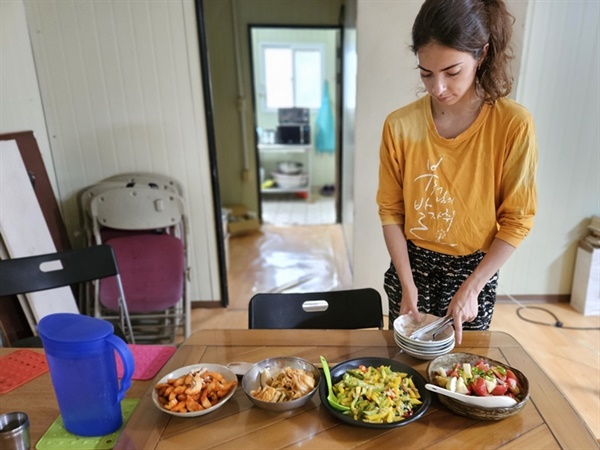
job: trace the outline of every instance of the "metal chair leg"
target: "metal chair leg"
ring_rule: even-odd
[[[121,322],[125,321],[125,324],[123,324],[124,329],[125,325],[129,333],[128,338],[131,344],[135,344],[135,340],[133,331],[127,306],[123,287],[120,275],[117,273],[116,278],[119,291],[119,313]]]

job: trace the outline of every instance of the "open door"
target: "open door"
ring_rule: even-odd
[[[314,225],[339,223],[338,195],[340,183],[338,159],[341,148],[337,139],[339,127],[339,79],[340,29],[333,27],[286,27],[249,25],[254,113],[256,136],[256,157],[258,172],[261,223],[277,225]]]

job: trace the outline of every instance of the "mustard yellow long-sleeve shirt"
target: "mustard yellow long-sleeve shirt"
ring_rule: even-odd
[[[380,153],[379,186],[377,198],[382,225],[402,224],[406,239],[423,248],[450,255],[466,255],[482,249],[486,253],[495,237],[517,247],[531,229],[537,201],[536,189],[537,147],[533,119],[526,109],[512,100],[505,98],[497,100],[494,105],[485,104],[476,120],[469,128],[454,139],[445,139],[438,134],[433,121],[430,95],[426,96],[390,114],[384,123]]]

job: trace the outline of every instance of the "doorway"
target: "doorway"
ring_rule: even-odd
[[[258,168],[260,220],[263,224],[282,225],[315,225],[334,224],[338,222],[337,205],[339,149],[337,145],[339,100],[340,44],[340,28],[260,26],[249,25],[254,115],[256,135],[256,159]]]
[[[260,0],[195,0],[199,34],[201,63],[206,112],[209,152],[215,211],[226,211],[230,206],[241,205],[250,217],[262,218],[260,170],[257,158],[258,148],[257,124],[255,115],[250,27],[259,24],[264,28],[325,28],[337,31],[337,40],[343,41],[342,34],[343,0],[325,0],[312,3],[309,9],[303,2],[264,2]],[[221,306],[228,306],[231,284],[228,275],[229,237],[224,216],[215,214],[220,265]],[[336,167],[335,192],[329,201],[335,205],[335,226],[340,227],[341,217],[341,170],[342,164],[341,149],[341,120],[336,120],[336,149],[332,158]],[[330,84],[330,95],[336,100],[332,107],[337,117],[341,117],[341,76]],[[335,55],[335,63],[338,68],[342,67],[340,52]],[[313,205],[303,199],[291,198],[305,205]],[[317,170],[322,166],[315,155]]]

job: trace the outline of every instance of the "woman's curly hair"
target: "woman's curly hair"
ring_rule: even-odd
[[[514,18],[508,11],[503,0],[425,0],[413,24],[411,49],[415,54],[424,46],[433,42],[463,52],[470,53],[477,61],[481,56],[485,45],[489,44],[487,55],[478,67],[476,75],[477,87],[486,103],[493,104],[497,99],[508,95],[512,89],[513,79],[510,69],[510,63],[514,57],[511,41]]]

